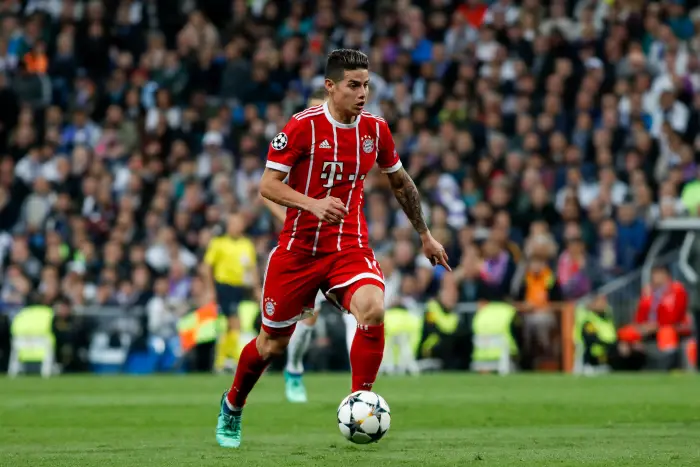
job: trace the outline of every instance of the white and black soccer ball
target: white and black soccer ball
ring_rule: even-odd
[[[389,430],[391,421],[390,408],[384,399],[376,393],[368,391],[357,391],[346,397],[341,403],[337,412],[337,416],[339,428],[344,437],[355,444],[367,444],[379,441]]]

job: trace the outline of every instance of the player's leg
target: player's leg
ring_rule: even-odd
[[[310,345],[314,327],[318,317],[319,308],[316,308],[312,316],[299,322],[290,340],[287,352],[287,363],[284,374],[285,378],[285,391],[288,402],[305,403],[308,399],[306,390],[302,378],[304,371],[303,359]]]
[[[313,330],[318,316],[316,311],[314,315],[298,323],[289,343],[287,357],[286,372],[295,375],[302,376],[304,371],[303,359],[307,351],[310,344]]]
[[[349,306],[349,310],[357,320],[357,324],[350,352],[350,361],[352,372],[352,392],[363,390],[371,391],[379,370],[383,357],[385,345],[384,322],[384,288],[374,283],[365,283],[350,289],[346,292],[351,294]]]
[[[370,250],[344,251],[335,258],[327,282],[329,286],[327,295],[334,298],[336,304],[353,315],[357,322],[353,339],[349,354],[352,373],[352,392],[359,390],[371,390],[379,370],[384,352],[384,281],[381,269]]]
[[[315,281],[317,271],[306,262],[284,250],[275,250],[271,253],[265,276],[262,293],[262,328],[260,334],[242,349],[232,386],[222,399],[216,434],[217,441],[223,447],[239,447],[241,440],[241,422],[242,410],[247,398],[272,358],[283,353],[288,344],[297,322],[305,318],[304,309],[312,306],[318,285]]]
[[[357,327],[357,321],[354,316],[350,313],[343,313],[343,318],[345,326],[346,338],[346,345],[348,357],[350,356],[352,345]]]
[[[242,413],[247,397],[273,358],[282,354],[287,346],[295,325],[269,332],[263,327],[259,335],[243,348],[236,371],[231,389],[225,392],[222,398],[216,433],[216,439],[220,446],[236,448],[240,446],[241,440],[241,429]]]

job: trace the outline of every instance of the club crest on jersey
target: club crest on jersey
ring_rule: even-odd
[[[288,138],[286,134],[284,132],[280,132],[272,139],[271,144],[272,148],[276,150],[281,150],[285,148],[288,142]]]
[[[362,140],[362,148],[364,152],[368,154],[373,152],[374,150],[374,142],[370,135],[366,135],[361,138]]]
[[[265,313],[269,316],[273,315],[275,311],[276,302],[272,299],[270,298],[266,298],[264,302],[264,309]]]

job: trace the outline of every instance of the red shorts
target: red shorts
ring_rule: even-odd
[[[360,248],[314,257],[290,251],[283,247],[276,247],[270,254],[264,278],[261,305],[263,330],[272,335],[292,335],[296,322],[312,315],[317,292],[321,290],[329,301],[342,311],[349,312],[352,294],[363,285],[370,284],[378,286],[384,291],[384,276],[372,250],[367,248]]]

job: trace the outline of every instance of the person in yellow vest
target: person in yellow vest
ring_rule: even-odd
[[[459,323],[459,315],[454,311],[458,301],[458,290],[453,274],[444,274],[437,299],[430,300],[426,305],[422,337],[420,347],[421,358],[435,358],[443,361],[444,368],[451,369],[458,369],[461,365],[461,361],[467,360],[466,349],[460,349],[460,340],[457,334]]]
[[[604,294],[595,295],[587,305],[578,308],[575,328],[579,335],[574,336],[574,340],[583,344],[583,363],[593,367],[610,366],[617,369],[622,367],[622,361],[618,358],[617,343],[617,332],[612,317],[612,311]]]
[[[253,242],[244,235],[246,224],[242,214],[234,213],[227,218],[226,232],[222,235],[211,240],[208,246],[204,259],[204,269],[205,282],[210,287],[211,295],[215,298],[220,313],[227,317],[228,324],[226,333],[222,336],[217,347],[215,362],[215,371],[222,371],[229,360],[236,360],[240,351],[239,344],[240,325],[237,314],[239,303],[253,296],[260,286],[256,251]]]

